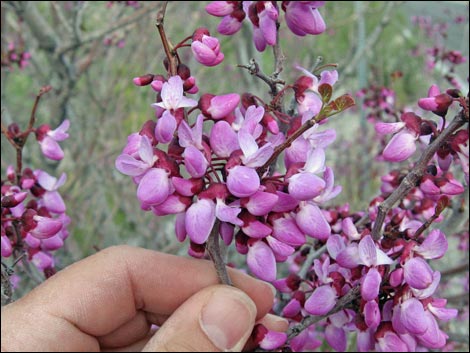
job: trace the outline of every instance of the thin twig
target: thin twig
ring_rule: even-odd
[[[430,227],[435,220],[439,217],[440,213],[436,212],[424,223],[417,229],[413,237],[416,238],[418,238],[424,231]]]
[[[277,84],[285,84],[285,81],[274,76],[274,73],[271,77],[262,72],[256,60],[251,58],[248,65],[242,65],[240,64],[236,66],[242,68],[249,70],[250,74],[259,78],[263,81],[268,85],[270,89],[270,93],[273,98],[277,95],[278,91]]]
[[[397,189],[384,201],[378,206],[378,213],[372,232],[372,236],[374,240],[379,240],[382,234],[382,227],[387,214],[397,202],[402,200],[417,184],[424,174],[427,166],[429,162],[433,157],[436,152],[448,139],[453,133],[466,123],[468,123],[468,114],[466,117],[463,110],[461,110],[446,129],[444,129],[438,137],[427,147],[414,167],[404,178]]]
[[[232,286],[232,282],[228,274],[225,263],[221,255],[219,244],[219,228],[220,222],[217,220],[214,225],[211,232],[206,244],[206,248],[214,264],[218,278],[219,278],[220,283]]]
[[[324,119],[325,117],[323,114],[319,113],[316,117],[308,120],[298,129],[291,135],[280,145],[275,148],[273,153],[271,157],[266,161],[264,165],[258,168],[258,175],[262,176],[265,172],[268,167],[272,164],[283,151],[287,148],[300,136],[306,131],[312,127],[318,122]]]
[[[278,80],[279,76],[283,70],[283,66],[285,59],[282,49],[280,45],[280,30],[279,32],[280,25],[279,21],[276,21],[276,42],[273,47],[274,65],[274,71],[272,75],[273,82],[274,81]],[[272,96],[275,97],[279,91],[276,82],[271,92]],[[282,82],[277,82],[284,84],[283,80]],[[282,107],[282,104],[279,106]]]
[[[325,251],[326,253],[327,247],[325,243],[324,245],[317,250],[312,252],[313,248],[311,250],[304,262],[299,272],[298,271],[298,276],[303,279],[305,279],[307,274],[313,263],[315,259],[318,259]]]
[[[158,30],[164,49],[167,59],[168,59],[169,71],[170,76],[174,76],[177,75],[177,71],[178,59],[173,47],[170,42],[169,42],[164,29],[164,21],[166,9],[168,1],[163,1],[157,13],[156,22],[156,26]]]
[[[4,134],[7,139],[12,146],[16,149],[17,147],[17,145],[13,138],[10,135],[7,128],[3,123],[3,120],[1,123],[1,130],[2,134]]]

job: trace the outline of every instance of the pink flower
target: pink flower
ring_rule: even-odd
[[[361,295],[364,300],[367,301],[375,300],[379,294],[379,290],[382,279],[378,271],[374,268],[370,268],[369,270],[363,279],[361,286]]]
[[[322,213],[319,207],[313,203],[305,202],[301,202],[300,206],[295,218],[298,226],[305,234],[311,237],[321,240],[327,240],[331,233],[331,229],[329,224]]]
[[[337,300],[337,294],[335,290],[329,285],[322,285],[324,286],[317,287],[309,298],[305,301],[305,310],[309,313],[313,315],[324,315],[328,313],[335,305]]]
[[[195,58],[198,62],[206,66],[215,66],[222,62],[224,58],[224,54],[220,52],[220,44],[217,38],[211,37],[209,31],[205,28],[198,28],[193,35],[193,41],[191,45],[191,48]]]
[[[230,192],[234,195],[238,197],[249,197],[253,195],[259,189],[260,185],[260,180],[256,170],[245,166],[236,166],[229,170],[227,180],[227,187]]]
[[[421,245],[413,247],[413,250],[419,254],[424,258],[429,259],[438,259],[442,257],[447,252],[448,246],[447,238],[443,232],[437,229],[433,229],[429,234]]]
[[[140,76],[136,77],[133,79],[133,83],[138,86],[144,86],[148,85],[152,83],[154,79],[154,75],[152,74],[147,74]]]
[[[242,2],[224,1],[215,1],[206,6],[206,11],[211,15],[219,17],[223,17],[222,21],[218,25],[217,29],[220,34],[231,35],[239,31],[242,25],[242,23],[246,15],[242,7]]]
[[[317,35],[322,33],[325,31],[326,27],[325,23],[320,13],[318,12],[317,7],[320,7],[324,5],[324,1],[289,1],[285,7],[283,5],[287,25],[293,33],[300,36],[304,36],[307,34]]]
[[[254,341],[258,346],[264,350],[271,351],[276,350],[284,344],[287,340],[287,334],[284,332],[280,332],[269,330],[262,324],[257,324],[254,328],[252,335]]]
[[[395,307],[392,320],[394,328],[398,333],[410,333],[419,335],[424,333],[427,329],[427,322],[424,309],[422,303],[418,299],[414,298],[409,298],[399,305]]]
[[[227,222],[239,226],[243,226],[243,221],[237,217],[241,213],[241,208],[235,205],[233,206],[226,205],[223,199],[217,198],[216,203],[216,208],[215,212],[217,218],[223,222]]]
[[[409,352],[410,350],[406,344],[397,334],[392,331],[386,331],[382,336],[377,338],[376,350],[383,352]]]
[[[271,282],[275,280],[277,271],[276,268],[276,260],[271,248],[267,244],[262,241],[255,241],[248,245],[247,264],[251,272],[258,278],[266,281]]]
[[[271,143],[267,142],[260,149],[256,142],[255,137],[245,130],[240,130],[238,133],[238,141],[243,154],[241,158],[243,165],[254,168],[259,167],[265,164],[273,154],[274,149]]]
[[[210,14],[214,16],[221,17],[231,14],[234,9],[234,5],[232,1],[213,1],[205,7],[206,11]]]
[[[209,164],[203,153],[200,150],[193,146],[187,146],[183,154],[184,159],[184,163],[187,171],[193,178],[200,178],[204,176],[207,168]]]
[[[243,205],[252,215],[257,216],[263,216],[268,214],[278,202],[279,198],[280,197],[276,194],[268,192],[258,191],[251,195],[247,202]]]
[[[42,198],[45,206],[50,212],[59,213],[65,212],[66,208],[65,204],[61,196],[57,191],[66,181],[66,175],[64,172],[58,180],[54,177],[43,171],[39,170],[36,173],[37,181],[41,187],[46,190]]]
[[[6,235],[2,235],[1,238],[1,256],[5,258],[10,257],[13,252],[13,248],[11,242],[7,236]],[[3,228],[2,226],[2,230],[3,232]]]
[[[167,110],[165,110],[162,115],[157,121],[155,129],[155,137],[157,141],[164,144],[169,143],[172,139],[177,126],[177,122],[174,116]]]
[[[62,122],[62,124],[54,130],[50,130],[50,127],[47,125],[43,125],[38,128],[36,132],[36,136],[41,148],[41,150],[44,156],[52,160],[56,160],[58,161],[63,159],[64,155],[63,151],[58,143],[59,141],[63,141],[69,137],[67,131],[70,125],[68,118]]]
[[[189,107],[193,107],[197,105],[197,103],[195,100],[185,97],[183,87],[183,81],[180,76],[176,75],[169,78],[167,82],[164,83],[162,88],[161,93],[162,102],[152,104],[153,107],[160,107],[167,110],[171,112],[181,108]]]
[[[47,217],[43,217],[38,215],[34,215],[32,219],[36,222],[36,226],[30,231],[30,234],[39,239],[44,239],[49,238],[58,233],[62,228],[63,224],[60,220]]]
[[[428,97],[419,99],[418,102],[419,107],[427,111],[431,111],[436,114],[440,116],[445,116],[447,113],[449,107],[453,101],[452,97],[446,93],[441,94],[439,89],[437,85],[432,85],[428,92]]]
[[[200,150],[204,149],[203,148],[202,139],[203,134],[203,130],[204,116],[199,114],[193,127],[191,128],[186,121],[182,120],[178,128],[178,132],[179,142],[180,146],[186,148],[190,146],[193,146]]]
[[[270,1],[262,1],[258,2],[248,2],[244,3],[244,11],[249,14],[249,17],[253,25],[253,37],[256,49],[259,51],[264,51],[267,45],[271,46],[276,44],[276,36],[277,34],[276,23],[278,16],[278,12],[277,7]]]
[[[406,261],[404,265],[404,278],[407,283],[413,288],[420,290],[427,288],[433,283],[433,272],[429,265],[428,265],[426,261],[419,257],[415,257]]]
[[[406,131],[403,131],[395,135],[394,135],[383,151],[383,156],[385,160],[393,162],[400,162],[405,160],[412,156],[416,150],[416,137],[412,134]]]
[[[54,267],[54,258],[49,254],[43,251],[40,251],[35,254],[34,254],[32,258],[32,262],[38,269],[42,271],[46,269]]]
[[[236,107],[240,101],[240,95],[233,93],[229,94],[217,96],[210,94],[206,94],[202,95],[199,101],[198,105],[204,115],[212,119],[216,120],[221,119],[227,116],[234,111]]]
[[[341,327],[336,327],[335,325],[329,324],[325,329],[325,338],[329,345],[334,349],[339,352],[343,352],[346,351],[347,343],[347,339],[345,330]]]
[[[128,144],[121,155],[116,159],[115,164],[116,168],[123,174],[131,176],[140,176],[142,175],[153,166],[157,159],[153,151],[153,147],[148,137],[144,135],[133,134],[128,137]],[[131,154],[125,152],[127,152],[133,153]]]
[[[223,120],[216,122],[212,128],[210,134],[210,145],[212,149],[217,156],[226,158],[230,156],[232,152],[240,148],[238,140],[238,136],[229,123]]]
[[[289,245],[295,247],[305,244],[305,234],[299,228],[294,218],[288,214],[284,216],[273,221],[273,236],[284,243]]]
[[[144,175],[140,181],[138,185],[137,192],[137,197],[141,203],[147,206],[156,205],[163,203],[168,197],[170,193],[170,183],[167,171],[163,169],[159,168],[150,168]]]
[[[325,188],[326,184],[324,180],[314,174],[324,170],[325,154],[323,148],[317,148],[309,152],[304,168],[299,173],[292,175],[289,179],[288,191],[290,195],[300,201],[310,200],[321,194]]]
[[[207,240],[214,225],[216,218],[216,206],[213,201],[206,199],[200,199],[191,205],[187,210],[185,216],[185,221],[184,221],[188,237],[196,244],[204,244]]]
[[[386,146],[382,154],[383,158],[388,161],[396,162],[400,162],[405,160],[412,156],[416,150],[416,146],[415,144],[421,133],[421,128],[422,118],[411,112],[407,112],[402,114],[401,118],[402,122],[396,123],[378,123],[375,127],[376,131],[381,134],[392,133],[396,133]]]
[[[375,300],[371,300],[366,303],[364,307],[364,317],[366,325],[370,328],[374,328],[374,329],[378,327],[381,321],[381,317],[380,310],[379,306]]]
[[[382,250],[378,248],[370,235],[366,235],[358,244],[358,251],[360,259],[360,264],[370,267],[380,265],[389,265],[393,263],[393,260],[385,254]]]

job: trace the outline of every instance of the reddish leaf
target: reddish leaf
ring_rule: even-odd
[[[446,196],[442,196],[438,201],[436,206],[435,209],[435,215],[438,216],[439,216],[446,207],[448,207],[450,202],[448,197]]]
[[[350,95],[346,94],[335,99],[335,101],[334,101],[338,111],[343,111],[355,105],[355,103],[354,99]]]
[[[322,98],[323,102],[328,103],[331,99],[333,91],[333,87],[329,84],[327,83],[323,83],[318,87],[318,91]]]

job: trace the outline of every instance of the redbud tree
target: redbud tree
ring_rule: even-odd
[[[444,90],[434,84],[408,107],[398,107],[394,89],[373,85],[355,93],[342,86],[341,69],[336,63],[322,62],[320,56],[311,68],[288,62],[282,48],[283,32],[289,31],[301,42],[305,37],[326,35],[328,19],[321,14],[328,1],[215,1],[204,4],[204,15],[221,18],[216,28],[188,28],[188,37],[178,38],[166,30],[168,2],[162,2],[155,14],[156,30],[165,54],[160,71],[141,74],[133,79],[134,85],[154,93],[153,114],[131,134],[115,159],[115,169],[130,177],[140,209],[157,217],[173,215],[175,239],[186,244],[189,256],[211,260],[221,283],[231,285],[226,265],[241,267],[257,278],[272,283],[278,292],[272,311],[288,319],[290,324],[287,332],[271,331],[259,323],[253,330],[253,340],[265,351],[310,351],[327,345],[338,351],[410,351],[452,348],[443,324],[458,317],[458,310],[441,297],[439,289],[446,284],[446,275],[433,268],[433,263],[445,255],[452,237],[459,239],[461,250],[468,244],[468,229],[444,229],[447,210],[456,208],[469,186],[468,95],[456,79],[454,68],[466,60],[459,52],[436,46],[428,51],[427,68],[446,61],[451,66],[445,75],[448,85]],[[56,160],[62,159],[63,153],[58,142],[67,138],[68,120],[53,130],[49,125],[35,126],[35,110],[40,97],[48,89],[44,88],[38,96],[28,125],[24,130],[14,124],[2,127],[2,132],[17,152],[16,168],[11,167],[2,183],[2,258],[22,258],[23,267],[30,261],[48,276],[54,273],[53,251],[61,247],[68,233],[64,202],[56,190],[65,182],[65,175],[57,179],[43,171],[23,168],[21,154],[28,135],[34,132],[44,156]],[[380,175],[380,190],[367,203],[367,209],[353,211],[347,203],[335,203],[336,199],[347,186],[335,183],[335,171],[328,158],[337,142],[337,133],[331,122],[339,118],[348,125],[348,114],[354,110],[362,110],[375,132],[372,136],[359,136],[357,143],[380,145],[379,152],[368,156],[375,163],[387,163],[400,166]],[[213,72],[213,79],[225,80],[219,66],[232,60],[225,52],[220,36],[238,36],[243,26],[250,28],[254,48],[263,56],[272,56],[273,69],[256,60],[231,64],[265,85],[265,93],[261,95],[247,89],[241,92],[207,90],[208,83],[192,75],[188,55]],[[292,80],[283,79],[283,69],[289,65],[298,72]],[[245,259],[236,264],[226,255],[235,252]],[[138,9],[139,2],[116,2]],[[426,30],[426,23],[416,17],[415,23]]]

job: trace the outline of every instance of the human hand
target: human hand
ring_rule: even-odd
[[[246,275],[237,270],[229,269],[229,273],[236,288],[217,284],[218,280],[211,262],[185,258],[127,246],[119,246],[106,249],[68,267],[55,275],[16,302],[2,308],[1,333],[1,351],[139,351],[239,351],[250,348],[250,335],[256,322],[261,322],[270,329],[280,331],[287,330],[287,322],[283,319],[267,314],[273,305],[273,293],[269,285]],[[151,323],[160,326],[155,335],[150,332]]]

